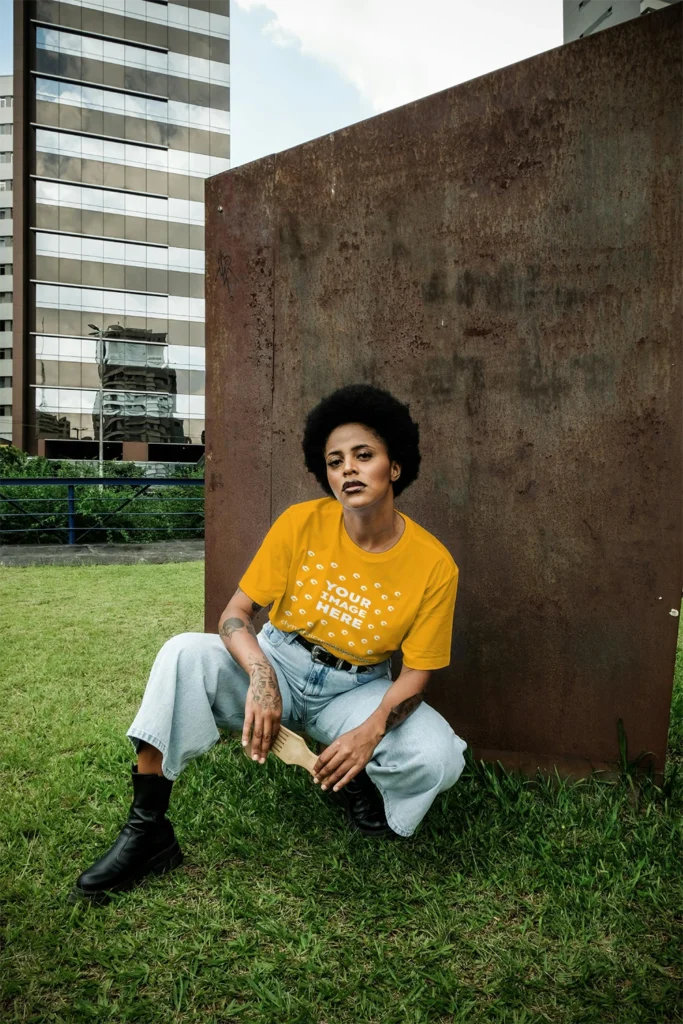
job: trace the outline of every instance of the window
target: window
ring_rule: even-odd
[[[11,331],[13,328],[13,320],[0,320],[0,331]]]
[[[3,151],[5,152],[0,152],[0,163],[8,163],[12,162],[12,153],[8,151]]]
[[[13,246],[13,236],[0,236],[0,246]]]
[[[0,220],[13,219],[13,208],[0,208]]]
[[[13,96],[0,96],[0,108],[13,108]]]
[[[6,388],[12,386],[12,376],[0,376],[0,388]]]
[[[13,183],[11,179],[9,180],[0,180],[0,191],[13,191]]]
[[[0,303],[5,303],[13,301],[13,292],[0,292]]]
[[[12,359],[12,352],[13,352],[12,348],[0,348],[0,360]]]
[[[12,411],[12,405],[0,405],[0,416],[10,416]]]
[[[0,135],[9,135],[13,134],[13,123],[7,123],[5,124],[0,124]]]
[[[13,274],[13,264],[0,264],[0,276],[5,276],[5,275],[9,276]]]

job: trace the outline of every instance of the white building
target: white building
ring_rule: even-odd
[[[13,200],[12,182],[13,166],[12,158],[13,148],[13,76],[0,76],[0,443],[12,440],[12,331],[13,309],[13,248],[12,244],[13,226],[12,214]]]
[[[681,0],[563,0],[563,34],[565,44],[640,16],[666,7]]]

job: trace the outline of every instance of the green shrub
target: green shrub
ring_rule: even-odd
[[[204,537],[204,516],[203,489],[199,487],[173,486],[154,487],[154,478],[150,477],[148,490],[132,501],[128,501],[134,492],[130,486],[110,486],[84,485],[75,487],[75,513],[76,542],[101,543],[141,542]],[[43,477],[80,478],[86,477],[96,479],[99,475],[99,464],[95,462],[52,461],[39,457],[30,457],[12,446],[0,447],[0,543],[25,544],[68,542],[67,485],[49,484],[2,487],[2,477],[37,479]],[[140,467],[131,462],[105,461],[102,474],[106,477],[134,478],[142,476]],[[202,478],[203,466],[177,466],[168,474],[180,478]]]

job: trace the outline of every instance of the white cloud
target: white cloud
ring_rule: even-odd
[[[263,29],[277,45],[294,47],[328,65],[353,84],[377,113],[489,72],[562,44],[562,4],[548,0],[235,0],[244,10],[265,9],[273,15]]]

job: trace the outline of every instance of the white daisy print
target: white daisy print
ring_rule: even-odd
[[[349,641],[348,644],[349,648],[350,647],[356,646],[355,645],[353,641]]]
[[[381,589],[381,584],[379,583],[375,583],[374,585],[376,589]]]
[[[375,652],[372,649],[368,649],[367,653],[369,654],[373,654]]]
[[[310,581],[313,586],[317,585],[318,581],[314,579],[311,579]]]
[[[315,553],[314,552],[309,550],[307,553],[309,557],[314,557]]]
[[[308,572],[309,571],[309,567],[303,564],[302,569],[304,572]]]
[[[330,637],[334,637],[335,634],[332,632],[328,632],[328,636]]]
[[[308,628],[312,628],[314,624],[314,623],[310,621],[306,623]]]
[[[346,579],[347,578],[343,575],[339,575],[339,579],[342,581],[345,581]]]
[[[366,644],[368,642],[367,639],[364,638],[360,641],[364,644]]]
[[[388,599],[388,595],[384,594],[381,595],[382,600],[386,600]]]
[[[291,595],[289,600],[296,601],[299,599],[295,596],[297,595]]]
[[[318,563],[317,565],[316,563],[316,567],[318,570],[322,570],[324,569],[324,565]]]
[[[312,599],[310,594],[306,594],[304,595],[305,599],[310,600]]]
[[[389,611],[393,611],[394,610],[394,606],[389,605],[388,608]]]
[[[378,635],[375,635],[374,638],[375,640],[379,640],[382,638]]]
[[[381,624],[380,622],[381,626],[386,626],[387,624],[387,622],[383,620],[382,619]]]
[[[399,597],[401,596],[401,592],[395,592],[395,597]]]
[[[354,579],[356,579],[360,578],[360,574],[356,573],[354,573],[353,576]]]
[[[342,635],[348,635],[348,630],[342,630]]]
[[[337,568],[339,564],[332,562],[330,563],[332,568]]]
[[[303,582],[304,581],[296,581],[296,585],[300,587],[304,585]]]
[[[323,625],[327,625],[328,624],[328,620],[321,620],[321,624]]]
[[[363,585],[360,586],[361,591],[367,591],[367,586]]]
[[[288,610],[286,610],[285,613],[286,616],[290,616],[293,614],[292,611]]]
[[[379,609],[375,609],[374,612],[376,615],[380,615],[381,614],[381,610]]]

